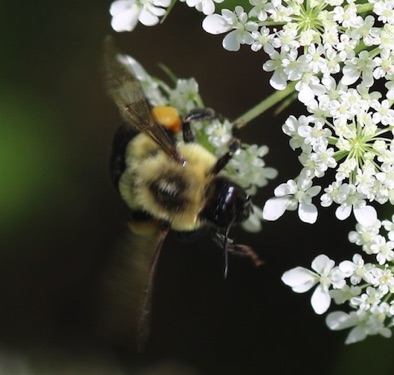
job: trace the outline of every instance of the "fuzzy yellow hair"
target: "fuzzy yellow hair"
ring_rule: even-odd
[[[178,151],[186,161],[187,165],[183,166],[169,157],[148,137],[143,134],[139,134],[129,144],[126,151],[126,169],[119,182],[119,189],[122,196],[132,210],[140,210],[150,213],[154,218],[168,221],[174,230],[185,231],[197,229],[202,224],[199,220],[199,215],[204,206],[205,190],[210,181],[210,172],[217,160],[215,156],[200,145],[193,143],[179,143],[177,147]],[[159,204],[149,188],[152,182],[162,177],[170,174],[180,176],[186,185],[182,195],[188,199],[175,212],[166,210]]]

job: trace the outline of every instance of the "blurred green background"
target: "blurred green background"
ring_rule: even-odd
[[[295,213],[290,213],[276,223],[265,223],[263,232],[252,235],[236,230],[237,241],[251,244],[266,262],[262,268],[256,270],[246,259],[230,258],[229,280],[223,280],[223,254],[206,238],[184,246],[170,236],[164,248],[158,271],[153,310],[152,335],[146,351],[142,355],[99,336],[93,323],[98,308],[94,303],[94,293],[108,257],[124,230],[124,208],[108,178],[107,163],[110,141],[119,121],[118,111],[106,94],[102,84],[102,44],[105,34],[116,34],[110,29],[109,1],[24,1],[20,2],[2,1],[0,5],[1,70],[0,107],[0,374],[268,374],[342,374],[351,373],[366,374],[373,370],[381,375],[393,373],[392,341],[374,338],[346,348],[343,343],[346,333],[328,331],[323,318],[314,314],[309,303],[310,294],[296,295],[279,280],[283,272],[298,265],[308,266],[317,254],[326,253],[338,261],[349,257],[355,249],[347,244],[348,224],[336,221],[332,210],[325,210],[314,227],[299,223]],[[158,63],[166,64],[180,77],[195,77],[199,83],[204,102],[230,118],[235,118],[272,92],[268,84],[269,76],[261,69],[266,55],[252,53],[246,47],[237,53],[223,51],[220,38],[205,34],[200,26],[203,17],[183,4],[177,4],[165,24],[151,28],[139,25],[134,32],[114,35],[121,49],[137,58],[151,74],[161,75]],[[289,113],[297,114],[300,108],[290,107],[288,112],[276,117],[271,113],[262,116],[240,133],[244,141],[265,143],[271,148],[266,163],[279,169],[280,177],[262,191],[255,203],[261,204],[269,197],[277,184],[295,176],[299,167],[280,128]]]

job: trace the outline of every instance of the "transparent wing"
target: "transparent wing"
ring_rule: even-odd
[[[147,135],[155,141],[168,156],[181,163],[185,163],[183,159],[176,149],[174,143],[162,127],[157,123],[152,115],[141,85],[131,67],[123,63],[122,55],[119,54],[114,45],[111,37],[106,37],[105,43],[106,84],[109,94],[114,100],[118,107],[125,121]]]
[[[143,350],[148,340],[150,333],[151,319],[152,301],[152,297],[154,288],[154,284],[156,272],[158,261],[163,244],[166,237],[168,233],[169,229],[163,229],[156,235],[155,239],[155,249],[154,253],[150,259],[150,266],[145,285],[143,294],[142,301],[138,318],[137,335],[137,348],[141,351]]]
[[[165,239],[168,233],[168,228],[164,228],[159,225],[153,227],[149,233],[136,233],[131,230],[119,245],[112,249],[110,258],[106,263],[106,269],[103,275],[102,286],[97,309],[99,329],[109,340],[122,343],[129,343],[140,351],[143,351],[150,334],[152,298],[155,277],[159,256]]]

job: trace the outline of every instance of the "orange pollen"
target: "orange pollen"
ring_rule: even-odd
[[[152,109],[152,113],[158,123],[173,132],[176,133],[180,132],[182,128],[182,121],[177,110],[173,107],[165,106],[157,106]]]

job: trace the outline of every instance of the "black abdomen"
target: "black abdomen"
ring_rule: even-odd
[[[163,176],[161,176],[157,179],[151,182],[149,189],[154,196],[158,204],[163,207],[166,211],[173,212],[177,212],[186,208],[188,201],[187,197],[185,192],[188,188],[187,184],[184,178],[182,178],[182,175],[173,173]]]

